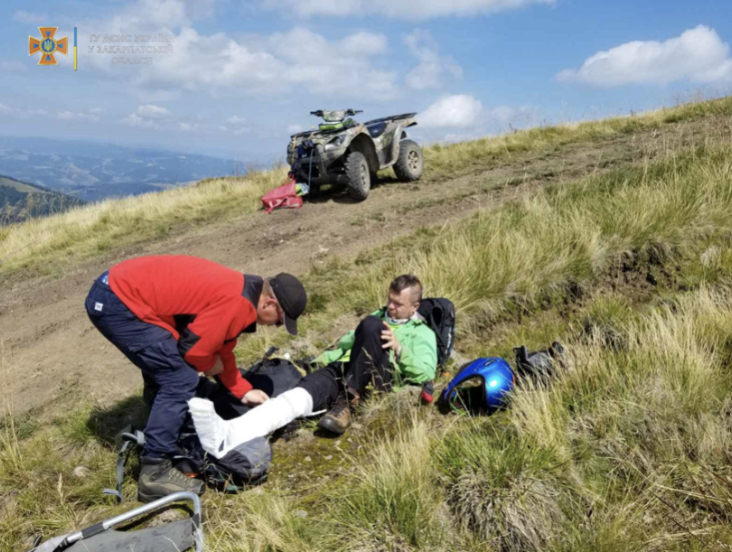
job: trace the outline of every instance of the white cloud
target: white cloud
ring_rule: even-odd
[[[172,114],[165,108],[151,104],[137,106],[137,109],[122,120],[123,123],[133,127],[144,128],[160,128],[163,123],[171,123]]]
[[[466,141],[537,125],[541,122],[539,109],[529,105],[517,107],[506,106],[486,107],[477,99],[472,96],[464,94],[442,97],[416,116],[419,125],[412,130],[414,135],[427,143],[448,143]]]
[[[170,117],[170,112],[165,108],[150,104],[142,105],[137,107],[136,113],[139,117],[154,119],[160,119]]]
[[[18,10],[13,13],[13,19],[20,22],[41,25],[47,25],[49,20],[48,16],[45,13],[29,12],[21,10]]]
[[[64,110],[57,113],[56,118],[63,120],[76,120],[90,122],[98,122],[99,118],[98,113],[92,113],[92,109],[88,112],[73,112],[68,110]]]
[[[227,123],[236,125],[239,124],[245,124],[246,122],[246,118],[235,115],[234,115],[225,120]]]
[[[522,7],[534,4],[554,4],[555,0],[424,0],[417,2],[410,0],[263,0],[266,7],[305,17],[324,15],[341,17],[371,14],[410,20],[422,20],[439,17],[456,16],[468,16],[493,13]]]
[[[448,75],[455,79],[462,78],[462,69],[451,57],[441,57],[438,52],[439,48],[436,42],[428,31],[417,29],[405,37],[404,42],[411,54],[419,60],[419,65],[405,76],[406,84],[413,89],[421,90],[429,88],[438,88],[442,83],[444,75]]]
[[[95,122],[99,121],[98,113],[86,112],[73,112],[69,110],[64,110],[54,113],[50,113],[44,109],[30,109],[19,107],[13,107],[0,104],[0,115],[23,119],[38,117],[54,117],[57,119],[66,121],[75,120],[89,122]]]
[[[224,33],[202,34],[192,27],[197,12],[204,11],[199,4],[202,0],[137,0],[106,21],[89,21],[84,23],[84,36],[80,37],[82,44],[91,44],[88,34],[166,33],[172,37],[172,52],[153,54],[152,65],[130,66],[111,65],[112,55],[95,52],[87,57],[87,65],[114,78],[125,79],[141,99],[148,97],[164,98],[165,93],[204,92],[214,96],[247,93],[266,96],[287,94],[301,90],[322,95],[362,99],[389,99],[395,97],[397,73],[379,68],[375,58],[387,52],[388,40],[382,33],[356,32],[338,40],[330,40],[307,29],[297,27],[287,32],[264,35],[240,35],[234,38]],[[203,0],[203,7],[214,5],[212,0]]]
[[[231,127],[209,122],[204,116],[198,115],[187,120],[177,116],[166,108],[152,104],[145,104],[139,106],[131,113],[119,121],[125,125],[141,129],[174,132],[195,132],[201,135],[232,131]],[[237,135],[246,131],[245,126],[234,130],[232,134]]]
[[[382,54],[387,51],[388,41],[385,35],[366,32],[359,32],[345,38],[340,44],[340,49],[344,54],[357,56]]]
[[[235,41],[221,34],[208,37],[199,35],[192,29],[183,29],[174,44],[175,55],[165,57],[155,70],[145,75],[145,79],[154,81],[156,85],[173,84],[182,85],[191,89],[206,89],[219,92],[223,87],[243,86],[256,93],[288,93],[295,87],[305,87],[308,91],[328,95],[383,97],[393,97],[395,74],[375,69],[370,62],[370,56],[385,49],[386,37],[361,33],[333,42],[320,35],[303,28],[297,28],[287,33],[277,33],[265,38],[259,47]],[[362,53],[357,50],[358,43],[370,45]],[[191,65],[197,68],[191,72]]]
[[[387,52],[388,40],[383,34],[360,32],[338,41],[330,41],[323,36],[303,28],[296,28],[286,33],[276,33],[267,38],[267,46],[275,59],[280,71],[276,80],[269,84],[269,87],[287,85],[294,87],[304,86],[310,92],[331,96],[338,95],[350,98],[389,99],[396,94],[396,73],[392,71],[385,71],[374,66],[371,57]]]
[[[292,124],[287,127],[287,132],[290,134],[296,134],[302,132],[303,132],[304,128],[301,125],[297,124]]]
[[[630,42],[605,51],[599,52],[586,60],[580,69],[562,71],[557,76],[558,80],[569,82],[580,82],[599,87],[610,87],[631,84],[658,84],[663,85],[678,81],[686,81],[701,83],[732,81],[732,62],[729,45],[723,42],[714,30],[704,25],[700,25],[695,28],[686,31],[679,36],[663,42],[651,41],[640,41]]]
[[[424,128],[465,128],[475,126],[480,118],[484,115],[484,109],[480,101],[469,95],[453,95],[444,97],[431,105],[419,115],[417,119],[420,126]]]
[[[131,113],[121,121],[125,124],[132,127],[145,128],[156,128],[157,126],[155,122],[151,120],[141,117],[135,113]]]

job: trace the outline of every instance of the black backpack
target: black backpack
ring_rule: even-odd
[[[529,352],[526,347],[522,345],[513,349],[516,356],[516,368],[519,376],[537,379],[551,377],[558,367],[564,367],[564,348],[558,341],[554,341],[550,347],[544,350]]]
[[[438,366],[444,367],[452,352],[454,344],[456,315],[454,305],[450,300],[443,298],[429,298],[422,300],[418,312],[425,320],[430,328],[435,332],[437,340],[437,346]]]

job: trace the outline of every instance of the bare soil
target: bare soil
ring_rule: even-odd
[[[468,216],[481,208],[489,208],[533,193],[550,182],[559,184],[592,174],[645,162],[674,151],[695,147],[715,137],[729,139],[728,119],[708,119],[667,125],[657,130],[519,154],[498,162],[478,161],[453,179],[439,182],[430,179],[428,166],[424,180],[410,185],[387,181],[373,190],[365,203],[351,203],[343,193],[324,194],[317,202],[307,202],[301,210],[253,213],[233,222],[184,231],[158,242],[114,252],[76,267],[59,277],[12,278],[0,283],[0,358],[7,367],[3,388],[17,413],[38,410],[53,404],[56,412],[82,396],[108,405],[126,396],[139,387],[141,380],[138,370],[94,329],[83,310],[84,298],[93,280],[111,265],[129,257],[153,254],[186,254],[204,257],[242,271],[265,276],[282,271],[301,274],[333,255],[350,260],[360,252],[412,232],[422,225],[446,224]]]

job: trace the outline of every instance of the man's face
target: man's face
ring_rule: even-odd
[[[262,294],[257,309],[257,321],[258,325],[279,326],[284,323],[284,314],[276,299]]]
[[[419,302],[415,301],[414,292],[413,288],[407,288],[398,293],[390,290],[387,305],[387,312],[390,318],[400,320],[411,318],[414,314],[419,306]]]

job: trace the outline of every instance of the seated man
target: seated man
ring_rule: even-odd
[[[378,391],[388,391],[396,384],[404,383],[420,385],[435,378],[437,360],[436,336],[417,312],[422,296],[422,284],[413,275],[402,275],[390,284],[387,307],[365,318],[354,331],[350,332],[340,340],[336,349],[324,352],[315,362],[325,367],[303,378],[297,387],[265,402],[239,418],[225,421],[217,415],[211,402],[200,398],[190,399],[189,405],[196,429],[204,449],[219,459],[233,448],[256,437],[266,435],[296,419],[330,407],[333,408],[318,422],[320,427],[338,434],[344,433],[351,423],[351,409],[357,405],[371,382]]]

